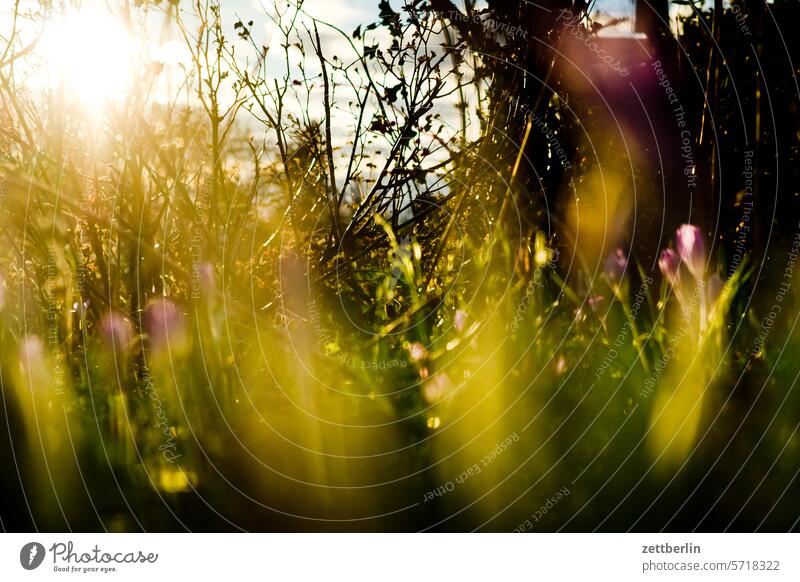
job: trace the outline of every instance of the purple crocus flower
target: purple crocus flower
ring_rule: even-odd
[[[565,358],[561,355],[556,362],[555,366],[556,372],[559,375],[563,374],[567,367],[567,363]]]
[[[621,248],[618,248],[607,256],[604,266],[604,271],[605,275],[610,282],[615,285],[619,285],[622,281],[628,262],[628,260],[624,252]]]
[[[701,230],[696,226],[688,224],[682,224],[676,233],[676,245],[678,253],[681,259],[686,265],[688,269],[697,281],[702,281],[704,276],[705,266],[705,247]]]
[[[663,249],[658,260],[659,267],[663,275],[673,287],[677,287],[679,283],[680,273],[679,269],[680,265],[680,257],[673,249]]]
[[[438,372],[425,382],[423,389],[423,397],[427,404],[432,405],[437,403],[447,396],[453,387],[453,383],[447,374],[443,372]]]
[[[179,346],[186,341],[186,330],[183,316],[178,306],[173,302],[164,298],[152,300],[145,308],[142,316],[143,326],[152,349],[158,350],[170,344]]]
[[[605,302],[605,298],[601,295],[596,295],[598,296],[589,297],[587,301],[589,306],[593,312],[597,312],[601,308],[601,304]]]
[[[467,318],[467,312],[461,309],[457,309],[455,313],[454,322],[454,326],[457,332],[462,332],[465,326]]]
[[[112,309],[104,315],[99,324],[99,332],[105,344],[115,350],[124,350],[130,343],[133,337],[133,324],[130,318],[126,315]]]
[[[415,342],[410,344],[408,348],[410,359],[415,362],[419,362],[425,358],[427,354],[425,347],[419,342]]]

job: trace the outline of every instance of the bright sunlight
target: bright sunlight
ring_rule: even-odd
[[[45,77],[43,84],[55,90],[60,84],[89,111],[108,102],[121,100],[128,88],[133,60],[137,52],[137,43],[132,37],[123,20],[96,3],[77,9],[68,9],[60,16],[45,23],[39,49],[45,65],[42,73]]]

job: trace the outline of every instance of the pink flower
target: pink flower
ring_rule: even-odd
[[[628,260],[624,252],[621,248],[618,248],[607,256],[604,266],[604,272],[607,279],[614,285],[619,285],[622,281],[628,264]]]
[[[454,322],[454,326],[457,332],[462,332],[465,326],[467,317],[466,311],[459,309],[455,311]]]
[[[408,349],[411,360],[415,362],[418,362],[425,358],[427,354],[425,347],[419,342],[415,342],[410,344]]]
[[[604,296],[600,295],[595,296],[588,296],[586,300],[586,304],[590,307],[592,312],[597,313],[600,309],[605,300]],[[586,321],[586,313],[582,307],[578,307],[575,311],[575,321]]]
[[[676,233],[676,246],[680,257],[696,280],[700,282],[703,278],[705,269],[705,248],[703,240],[702,233],[698,227],[690,224],[682,224]]]
[[[679,283],[680,273],[679,269],[680,265],[680,258],[674,250],[670,249],[663,249],[658,260],[659,267],[663,275],[672,286],[676,287]]]
[[[432,376],[429,380],[425,382],[423,389],[423,399],[429,404],[435,404],[444,398],[451,391],[453,384],[449,377],[444,372],[439,372]]]
[[[601,295],[596,296],[588,298],[587,302],[593,312],[597,312],[600,308],[601,304],[605,302],[605,298]]]
[[[151,349],[157,350],[167,346],[167,344],[180,346],[186,339],[186,330],[183,316],[178,306],[168,299],[161,298],[151,301],[145,308],[143,314],[143,326],[146,332]]]
[[[129,317],[119,312],[112,310],[104,315],[99,324],[99,332],[105,343],[114,350],[124,350],[130,343],[133,337],[133,323]]]

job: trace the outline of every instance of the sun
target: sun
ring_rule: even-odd
[[[137,46],[124,22],[118,17],[99,6],[88,6],[70,10],[51,19],[44,27],[39,45],[48,84],[52,89],[60,85],[88,109],[101,107],[111,101],[121,101],[129,89],[133,62],[137,53]]]

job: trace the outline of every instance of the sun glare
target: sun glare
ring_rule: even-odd
[[[48,22],[43,32],[40,45],[47,82],[52,89],[61,84],[87,109],[99,107],[110,101],[119,101],[124,97],[129,85],[132,62],[136,52],[135,43],[122,20],[102,8],[82,8],[69,11],[60,18]]]

